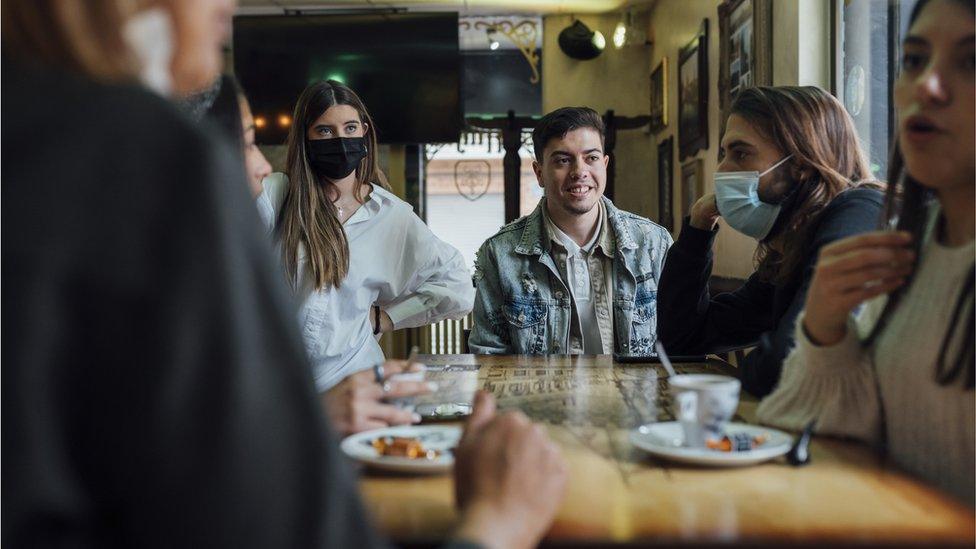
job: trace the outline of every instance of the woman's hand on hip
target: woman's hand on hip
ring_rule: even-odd
[[[377,335],[394,331],[395,327],[391,318],[387,312],[375,305],[370,308],[370,326]],[[376,330],[376,325],[377,315],[379,319],[379,331]]]

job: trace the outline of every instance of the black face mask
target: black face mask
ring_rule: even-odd
[[[353,137],[351,138],[336,138],[316,140],[308,140],[307,146],[309,161],[316,174],[333,181],[341,179],[347,176],[355,170],[368,153],[364,137]]]

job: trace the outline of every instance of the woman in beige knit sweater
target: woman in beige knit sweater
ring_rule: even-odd
[[[817,433],[856,437],[878,446],[899,466],[971,504],[974,500],[974,308],[976,161],[974,70],[974,8],[971,0],[920,0],[914,9],[904,46],[901,73],[893,89],[900,135],[892,158],[885,224],[898,230],[870,233],[839,241],[822,249],[803,314],[797,324],[796,347],[785,363],[780,385],[759,407],[758,416],[762,422],[796,429],[815,418]],[[859,315],[852,313],[863,302]]]

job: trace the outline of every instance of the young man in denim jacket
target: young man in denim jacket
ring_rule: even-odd
[[[618,209],[603,195],[609,158],[603,151],[604,131],[602,119],[592,108],[564,107],[543,116],[533,132],[535,160],[532,166],[545,195],[533,213],[508,225],[486,241],[479,250],[474,278],[477,290],[474,308],[474,325],[468,343],[472,352],[481,354],[650,354],[656,339],[656,300],[658,279],[672,238],[665,229],[645,218]]]

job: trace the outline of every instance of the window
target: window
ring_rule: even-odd
[[[901,36],[915,0],[835,0],[836,53],[835,93],[841,100],[852,117],[863,147],[869,158],[871,171],[876,178],[884,180],[886,176],[890,144],[894,134],[895,121],[892,100],[892,87],[897,74]]]
[[[426,167],[427,197],[426,219],[432,233],[461,251],[469,268],[473,269],[475,254],[484,241],[495,234],[505,221],[503,173],[502,161],[504,154],[497,133],[469,134],[468,143],[460,146],[453,144],[427,146],[426,152],[428,160]],[[523,145],[519,152],[521,159],[520,182],[520,215],[526,215],[534,209],[542,195],[542,190],[537,184],[532,168],[533,153],[528,145]]]

